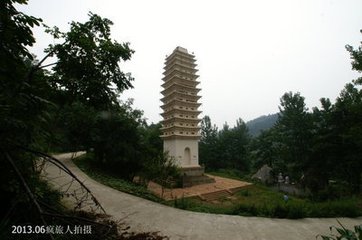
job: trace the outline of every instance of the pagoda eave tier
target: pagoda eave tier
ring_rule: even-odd
[[[174,69],[173,70],[169,72],[165,75],[164,76],[162,79],[163,81],[167,82],[168,80],[169,79],[175,75],[179,75],[184,76],[185,79],[195,80],[200,76],[194,73],[189,73]]]
[[[161,99],[162,102],[165,103],[168,101],[169,101],[176,98],[186,99],[191,101],[191,100],[196,102],[197,100],[201,98],[201,96],[195,95],[193,95],[176,91],[175,91],[170,94],[162,98]]]
[[[199,88],[191,87],[178,84],[175,84],[167,88],[162,91],[161,90],[161,94],[165,96],[170,94],[171,92],[176,91],[180,91],[191,92],[195,94],[197,94],[201,89]]]
[[[203,112],[201,111],[196,111],[198,110],[191,111],[193,110],[176,109],[172,109],[172,110],[165,112],[161,113],[161,116],[165,117],[170,116],[173,114],[179,114],[189,116],[186,114],[197,116],[201,113]],[[180,116],[181,118],[184,116]],[[191,115],[190,118],[192,118]]]
[[[166,88],[173,84],[185,85],[186,86],[195,87],[200,83],[199,81],[186,79],[176,75],[175,75],[167,81],[167,82],[162,83],[164,84],[160,85],[164,88]]]
[[[171,74],[166,77],[163,77],[161,80],[165,82],[161,85],[166,85],[174,81],[175,82],[187,83],[186,84],[186,85],[190,85],[195,86],[199,84],[200,82],[196,80],[198,77],[198,75],[193,75],[196,76],[192,78],[183,76],[183,75],[177,73],[175,74]]]
[[[200,130],[202,128],[196,125],[197,126],[186,126],[184,125],[182,126],[178,124],[178,125],[163,127],[160,128],[160,130],[164,132],[164,131],[168,130],[166,131],[196,131],[196,132]]]
[[[161,104],[161,108],[165,110],[166,109],[172,106],[180,106],[192,108],[197,108],[201,105],[201,103],[193,102],[183,101],[176,99],[174,99],[170,101],[169,102],[162,105]],[[187,108],[186,110],[188,110]],[[190,109],[192,110],[194,109]]]
[[[196,71],[197,73],[198,71],[199,70],[190,68],[177,65],[171,67],[166,69],[163,73],[164,76],[166,76],[170,74],[171,73],[175,72],[179,72],[185,74],[192,75],[196,75]]]
[[[193,139],[198,140],[202,137],[201,136],[200,134],[194,135],[188,135],[178,134],[175,134],[171,135],[162,135],[160,136],[161,138],[166,140],[167,139]]]
[[[165,62],[165,67],[162,69],[166,70],[171,68],[175,66],[179,66],[194,70],[197,65],[196,63],[195,65],[195,61],[193,61],[185,60],[179,57],[177,57],[175,58]]]
[[[201,119],[197,118],[187,118],[177,117],[177,116],[172,118],[161,120],[162,125],[163,124],[166,124],[180,122],[185,122],[197,124],[202,121]]]
[[[166,58],[165,62],[166,64],[172,60],[176,57],[177,57],[177,56],[186,60],[187,61],[194,62],[196,61],[194,56],[188,53],[186,53],[178,51],[174,51],[172,54],[167,57]]]

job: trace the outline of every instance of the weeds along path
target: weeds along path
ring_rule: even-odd
[[[72,153],[54,156],[59,159],[90,189],[97,199],[102,205],[108,214],[112,216],[115,220],[120,220],[131,226],[131,230],[137,232],[141,231],[152,232],[158,231],[160,234],[168,236],[172,239],[190,239],[194,240],[203,239],[212,239],[269,240],[281,240],[285,239],[292,240],[311,240],[316,239],[316,235],[321,234],[329,234],[329,227],[333,225],[338,225],[335,218],[309,218],[297,220],[275,219],[256,217],[248,217],[199,213],[186,211],[166,206],[140,198],[124,193],[103,185],[93,180],[84,173],[74,164],[70,160]],[[56,167],[49,166],[47,170],[47,177],[61,184],[67,176],[63,175]],[[349,218],[337,218],[341,223],[347,227],[351,228],[355,225],[362,223],[362,217],[353,219]]]

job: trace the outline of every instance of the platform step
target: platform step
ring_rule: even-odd
[[[215,181],[214,179],[205,175],[200,175],[202,176],[184,176],[182,180],[182,183],[183,187],[189,187],[197,185],[210,183],[214,183]]]
[[[212,193],[201,194],[200,197],[202,200],[207,201],[211,201],[219,199],[225,197],[227,197],[231,196],[230,192],[227,190],[218,190],[220,191],[210,192]]]
[[[244,189],[245,189],[245,186],[239,186],[241,187],[236,187],[228,189],[231,193],[232,195],[239,191],[239,190]]]

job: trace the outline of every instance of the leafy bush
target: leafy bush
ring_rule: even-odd
[[[251,196],[250,195],[249,190],[245,189],[247,190],[242,190],[238,193],[241,195],[245,197]]]
[[[305,204],[297,203],[293,202],[287,207],[289,207],[288,210],[287,218],[292,219],[297,219],[307,217],[308,213],[307,212]]]
[[[175,198],[174,201],[174,207],[181,209],[184,209],[185,210],[190,208],[191,204],[190,200],[186,198],[183,197],[179,199]]]
[[[356,217],[362,215],[360,204],[362,203],[359,198],[354,198],[342,199],[325,202],[313,202],[307,199],[303,199],[292,197],[286,202],[283,199],[283,194],[272,191],[265,186],[251,185],[239,191],[235,194],[233,199],[225,199],[225,201],[214,203],[207,202],[196,199],[190,200],[184,199],[182,203],[178,202],[175,206],[185,209],[193,211],[228,214],[232,215],[255,216],[278,218],[284,218],[295,219],[309,217],[338,217],[342,216],[351,217]]]
[[[315,203],[310,204],[309,209],[309,216],[314,217],[357,217],[361,215],[362,213],[361,209],[358,205],[358,199],[352,199],[354,198],[350,199],[343,199],[331,201]]]
[[[243,203],[241,203],[235,207],[232,212],[233,215],[253,216],[254,216],[258,215],[259,211],[259,209],[253,204],[251,205]]]
[[[111,172],[106,172],[108,171],[98,168],[96,165],[92,164],[92,157],[89,153],[81,156],[74,159],[74,163],[83,171],[92,178],[97,181],[103,184],[118,190],[124,192],[150,200],[157,202],[162,202],[162,199],[161,199],[149,191],[146,187],[141,185],[137,185],[131,182],[122,179],[118,176]]]
[[[238,215],[253,216],[259,216],[280,218],[299,219],[297,218],[312,217],[357,217],[361,215],[361,209],[357,206],[357,202],[353,200],[327,202],[323,203],[318,203],[295,201],[284,202],[280,200],[281,201],[275,201],[271,200],[271,201],[267,203],[259,202],[252,203],[248,202],[240,203],[233,209],[232,214]]]
[[[361,240],[362,238],[362,225],[360,225],[354,226],[354,229],[352,230],[345,228],[337,219],[338,224],[342,227],[331,226],[330,228],[331,234],[330,236],[323,235],[319,235],[315,238],[318,239],[318,237],[322,238],[322,240]],[[334,235],[333,233],[333,229],[336,230],[339,235]]]

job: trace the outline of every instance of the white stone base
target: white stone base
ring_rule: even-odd
[[[175,138],[177,139],[164,139],[164,152],[167,152],[171,158],[173,158],[177,166],[181,167],[182,168],[195,167],[199,167],[198,152],[198,140],[196,139],[179,139]]]
[[[181,174],[184,176],[202,176],[204,173],[204,169],[205,171],[204,167],[198,166],[193,166],[191,167],[182,167],[181,170]]]

